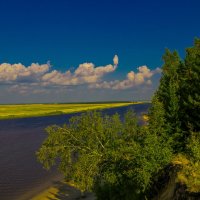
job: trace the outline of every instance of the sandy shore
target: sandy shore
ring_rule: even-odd
[[[47,179],[43,179],[45,180],[41,183],[43,184],[40,183],[37,185],[33,187],[26,192],[22,195],[18,196],[16,200],[29,200],[46,190],[51,187],[55,185],[54,184],[63,180],[63,176],[62,175],[57,173],[58,174],[55,174]],[[49,198],[48,200],[50,200]]]
[[[84,197],[82,197],[81,192],[75,188],[65,183],[64,183],[62,175],[57,175],[53,177],[50,180],[46,181],[41,185],[32,189],[32,190],[18,198],[17,200],[77,200],[81,199],[88,200],[95,200],[95,198],[93,194],[91,193],[86,193]]]
[[[33,200],[82,200],[80,199],[89,200],[95,200],[95,198],[93,194],[91,193],[85,193],[84,196],[82,196],[80,191],[71,186],[70,186],[65,183],[61,181],[55,183],[50,187],[49,187],[45,190],[38,194],[32,198],[30,199]]]

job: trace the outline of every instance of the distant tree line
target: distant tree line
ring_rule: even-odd
[[[187,187],[187,191],[195,193],[200,192],[200,88],[200,39],[195,39],[194,46],[186,49],[186,55],[184,60],[181,60],[177,52],[171,52],[168,48],[163,56],[162,76],[159,87],[155,93],[152,100],[152,104],[148,114],[149,118],[148,124],[139,127],[136,116],[132,110],[127,112],[122,121],[118,114],[111,116],[103,115],[99,112],[88,112],[76,117],[72,117],[69,124],[61,126],[51,126],[46,129],[48,136],[43,143],[37,153],[38,160],[48,169],[59,162],[59,169],[65,176],[66,180],[72,183],[82,191],[93,191],[98,199],[111,200],[118,200],[151,199],[150,191],[156,181],[158,181],[164,170],[169,166],[178,166],[177,178],[179,182]]]

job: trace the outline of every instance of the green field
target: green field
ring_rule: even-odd
[[[31,117],[43,116],[58,115],[83,111],[90,110],[98,109],[102,109],[116,107],[127,106],[133,104],[138,104],[138,102],[136,103],[126,103],[122,102],[122,103],[91,103],[65,104],[32,104],[12,105],[0,105],[0,119],[24,118]]]

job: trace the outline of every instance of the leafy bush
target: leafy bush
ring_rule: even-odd
[[[46,129],[48,134],[47,138],[37,153],[39,161],[48,169],[59,160],[59,168],[64,174],[67,180],[70,180],[78,188],[83,191],[94,191],[98,199],[138,199],[142,198],[145,194],[146,189],[150,187],[153,179],[161,168],[170,162],[171,156],[171,149],[169,144],[164,140],[162,136],[148,130],[148,128],[139,126],[134,111],[130,111],[125,114],[123,122],[120,118],[118,114],[111,116],[104,116],[99,112],[90,112],[71,118],[69,125],[64,125],[63,127],[55,126],[51,126]]]

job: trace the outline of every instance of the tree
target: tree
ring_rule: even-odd
[[[160,82],[159,87],[156,93],[156,94],[161,102],[163,102],[164,107],[167,112],[169,106],[168,104],[170,100],[169,86],[170,81],[178,83],[177,82],[178,77],[177,76],[177,69],[179,68],[180,64],[180,59],[178,54],[176,51],[172,52],[168,49],[166,49],[165,52],[164,56],[163,54],[163,59],[164,63],[162,67],[162,76]]]
[[[162,67],[162,76],[161,78],[159,87],[155,95],[158,100],[163,104],[164,112],[164,116],[163,116],[166,120],[166,124],[165,129],[168,130],[169,137],[173,136],[174,142],[174,147],[175,151],[179,151],[183,149],[183,133],[180,127],[181,127],[180,106],[179,107],[180,101],[179,89],[180,87],[180,80],[178,71],[182,64],[180,60],[180,58],[177,52],[176,51],[172,52],[170,50],[166,49],[164,56],[163,54],[163,59],[164,63]]]
[[[186,57],[182,63],[176,51],[172,52],[167,49],[163,57],[164,63],[162,67],[162,75],[159,87],[155,95],[158,97],[159,101],[163,104],[165,112],[165,116],[169,135],[173,136],[174,142],[174,151],[184,151],[187,143],[187,139],[190,135],[190,131],[199,132],[200,130],[200,89],[199,91],[200,85],[200,39],[195,39],[194,46],[186,49]]]
[[[155,132],[148,131],[147,127],[139,127],[136,117],[132,110],[124,115],[124,121],[120,120],[119,115],[105,116],[98,112],[91,112],[83,114],[78,117],[73,117],[70,121],[69,125],[64,125],[63,127],[51,126],[47,128],[48,136],[37,153],[38,159],[46,168],[50,168],[52,165],[56,164],[56,160],[59,159],[59,168],[64,175],[66,179],[71,181],[79,189],[83,191],[89,190],[95,192],[98,199],[118,200],[121,199],[127,200],[138,199],[143,199],[146,191],[151,185],[152,181],[159,170],[169,163],[172,154],[169,145],[163,140],[161,135],[159,135]]]
[[[186,49],[186,56],[184,64],[180,70],[181,84],[180,93],[181,97],[180,102],[181,109],[182,129],[183,129],[188,132],[191,130],[196,132],[200,132],[200,78],[200,39],[195,39],[194,44],[194,46]]]

